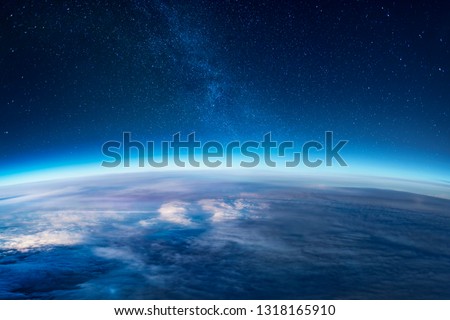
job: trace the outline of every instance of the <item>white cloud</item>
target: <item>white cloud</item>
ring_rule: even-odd
[[[255,218],[258,210],[267,208],[267,205],[265,203],[257,204],[247,201],[243,199],[238,199],[232,202],[228,203],[222,200],[214,199],[205,199],[198,202],[204,211],[209,212],[213,214],[211,218],[215,222],[234,219],[242,218],[247,216],[251,218]]]
[[[142,220],[138,221],[138,224],[142,227],[147,228],[145,227],[150,227],[156,225],[157,221],[154,219],[145,219],[147,220]]]
[[[214,221],[220,221],[225,220],[232,219],[236,218],[236,215],[239,215],[239,211],[235,209],[232,205],[226,203],[220,200],[210,199],[205,199],[198,202],[201,206],[204,211],[212,213],[213,215],[211,219]]]
[[[160,207],[158,211],[160,215],[161,220],[167,221],[178,224],[188,225],[192,223],[186,216],[187,208],[186,210],[187,203],[178,201],[169,202],[164,204]]]
[[[98,226],[100,222],[105,221],[111,222],[112,221],[119,221],[124,220],[127,215],[138,213],[144,213],[147,211],[124,211],[102,210],[57,210],[55,211],[40,211],[36,212],[36,216],[39,217],[39,220],[43,221],[53,228],[61,228],[65,229],[72,228],[82,228]]]
[[[136,268],[141,268],[145,267],[145,264],[139,256],[131,251],[131,249],[127,247],[122,247],[118,248],[112,247],[98,247],[94,249],[94,253],[98,256],[105,259],[113,260],[117,260],[125,263]]]
[[[79,244],[83,239],[82,235],[77,233],[73,233],[64,231],[43,231],[33,234],[25,235],[5,236],[1,236],[0,239],[2,243],[0,244],[0,248],[7,250],[11,250],[26,251],[31,249],[35,249],[50,246],[66,246]]]
[[[57,210],[53,211],[37,211],[30,215],[29,214],[15,215],[21,219],[15,218],[4,219],[2,223],[11,224],[15,227],[8,228],[4,233],[0,234],[0,249],[24,251],[49,247],[54,246],[67,246],[79,244],[88,240],[91,233],[95,232],[96,228],[101,226],[106,222],[111,224],[115,221],[121,221],[128,215],[136,213],[130,211],[126,212],[122,212],[102,210]],[[136,212],[140,214],[144,212]]]

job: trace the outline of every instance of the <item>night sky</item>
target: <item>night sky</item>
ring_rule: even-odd
[[[212,139],[227,142],[233,139],[259,139],[269,130],[276,140],[291,139],[301,142],[311,139],[323,139],[324,131],[333,130],[336,138],[349,140],[345,153],[350,166],[376,165],[381,170],[400,167],[410,168],[412,178],[415,173],[430,171],[442,179],[450,179],[450,4],[446,1],[142,1],[6,1],[0,4],[0,176],[6,175],[12,170],[24,172],[33,168],[96,161],[100,164],[102,143],[111,139],[120,139],[123,131],[131,131],[134,138],[144,140],[167,139],[179,131],[186,135],[194,130],[201,139]]]

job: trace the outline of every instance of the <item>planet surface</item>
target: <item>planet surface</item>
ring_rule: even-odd
[[[448,183],[426,185],[412,181],[379,180],[372,182],[357,178],[347,180],[295,175],[250,174],[246,175],[210,172],[138,173],[56,180],[0,187],[0,299],[450,299],[450,204]]]

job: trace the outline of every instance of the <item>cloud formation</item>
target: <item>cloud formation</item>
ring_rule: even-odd
[[[3,242],[0,246],[1,249],[6,250],[15,250],[25,252],[31,249],[35,249],[43,247],[54,246],[69,246],[78,244],[83,241],[83,235],[79,233],[76,233],[64,231],[54,231],[46,230],[48,231],[39,232],[32,234],[24,235],[0,236],[0,240]]]
[[[158,211],[160,215],[161,220],[183,225],[188,225],[192,223],[186,216],[187,211],[186,206],[189,205],[185,202],[177,201],[166,203],[161,206]]]
[[[223,200],[217,199],[204,199],[197,202],[201,207],[203,211],[207,212],[212,213],[211,221],[218,222],[226,220],[236,219],[243,218],[257,218],[256,214],[258,210],[265,209],[268,207],[265,203],[256,204],[243,199],[238,199],[233,201],[227,202]]]

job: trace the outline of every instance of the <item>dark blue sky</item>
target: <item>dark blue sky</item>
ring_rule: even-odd
[[[261,138],[265,132],[272,131],[275,138],[296,140],[323,139],[323,131],[333,130],[338,139],[349,139],[347,151],[357,161],[409,167],[419,171],[422,167],[435,168],[445,177],[449,177],[450,145],[450,4],[446,1],[134,1],[120,4],[116,1],[2,1],[0,11],[0,147],[0,165],[3,173],[12,168],[25,171],[32,160],[46,167],[56,163],[74,163],[101,158],[100,147],[107,140],[120,138],[123,131],[131,131],[136,139],[149,140],[168,138],[174,133],[196,131],[199,138],[222,140]]]

